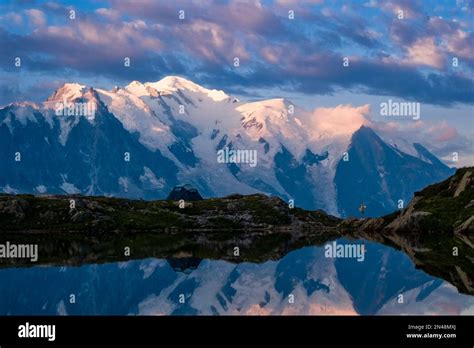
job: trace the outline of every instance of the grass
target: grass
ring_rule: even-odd
[[[474,194],[473,190],[469,189],[464,190],[458,197],[453,197],[453,192],[448,191],[449,183],[449,179],[439,184],[430,186],[422,191],[423,199],[414,205],[417,211],[424,211],[432,214],[421,220],[421,227],[429,231],[434,231],[438,232],[445,231],[452,231],[469,218],[474,215],[474,206],[467,208],[466,207],[474,198]],[[460,171],[457,175],[463,175],[464,171]]]
[[[29,195],[0,195],[0,206],[19,204],[27,207],[23,209],[25,216],[20,218],[14,214],[6,213],[7,209],[3,208],[4,213],[0,213],[0,226],[1,230],[14,231],[43,230],[48,231],[71,231],[144,230],[175,229],[196,229],[201,228],[228,229],[266,228],[272,226],[286,226],[291,224],[294,219],[312,223],[319,222],[323,225],[327,223],[334,225],[338,220],[319,211],[313,212],[305,211],[299,208],[289,209],[283,201],[261,195],[254,195],[196,201],[182,209],[176,202],[168,201],[155,201],[133,200],[105,197],[65,196],[46,197]],[[75,199],[75,208],[70,210],[70,199]]]

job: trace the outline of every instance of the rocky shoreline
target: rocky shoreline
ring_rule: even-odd
[[[292,208],[280,198],[258,194],[245,196],[236,194],[226,197],[195,201],[174,201],[170,200],[154,201],[132,200],[105,197],[63,196],[0,195],[0,227],[5,231],[22,233],[26,231],[85,231],[94,232],[159,231],[233,229],[231,230],[262,230],[278,228],[286,229],[334,227],[342,220],[320,211],[308,211],[298,208]]]
[[[339,238],[363,239],[388,245],[405,252],[418,267],[455,285],[460,292],[474,294],[474,168],[461,168],[449,179],[416,193],[414,198],[406,208],[380,218],[350,218],[343,220],[320,211],[308,211],[290,206],[279,198],[258,194],[245,196],[237,194],[222,198],[187,200],[142,201],[105,197],[10,195],[0,195],[0,241],[37,242],[40,248],[40,263],[46,265],[95,263],[152,257],[178,258],[184,255],[193,257],[223,259],[233,262],[259,262],[280,258],[288,252],[305,246],[320,245]],[[128,256],[123,253],[124,247],[129,247],[134,251]],[[32,266],[26,262],[18,261],[13,266]],[[236,247],[243,251],[237,258],[233,253]],[[0,267],[8,267],[13,263],[2,263]]]

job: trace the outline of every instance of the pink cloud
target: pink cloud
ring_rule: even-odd
[[[446,142],[451,141],[455,139],[459,136],[457,129],[449,125],[446,121],[443,121],[439,123],[432,126],[428,129],[427,133],[433,136],[434,140],[441,142]]]
[[[260,52],[263,58],[268,62],[274,64],[278,63],[280,55],[281,55],[281,49],[278,47],[270,46],[266,46],[262,48]]]
[[[119,20],[121,17],[121,13],[118,11],[114,9],[108,8],[100,8],[95,11],[98,15],[99,15],[104,17],[110,20],[115,21]]]
[[[311,126],[310,129],[314,136],[318,136],[322,134],[336,136],[345,135],[349,135],[353,133],[363,125],[371,125],[370,114],[370,106],[367,104],[362,106],[356,107],[349,105],[341,105],[331,108],[316,108],[312,113],[310,121]]]
[[[454,56],[468,59],[473,61],[474,51],[474,34],[466,32],[460,29],[458,29],[450,35],[444,35],[443,40],[445,43],[449,52],[451,52]]]
[[[407,56],[403,63],[413,65],[424,65],[433,67],[438,69],[442,69],[445,59],[445,58],[442,52],[438,46],[437,46],[433,37],[425,37],[417,40],[410,46],[407,49]]]
[[[46,17],[43,11],[36,9],[27,9],[29,10],[25,10],[25,12],[29,19],[32,25],[36,27],[41,27],[45,25],[46,25]]]
[[[276,2],[278,5],[285,6],[290,6],[301,5],[303,1],[299,0],[276,0]],[[325,1],[323,0],[307,0],[303,2],[307,5],[310,4],[321,4]]]
[[[403,14],[403,19],[399,19],[401,20],[412,19],[419,15],[419,10],[416,6],[414,1],[408,0],[399,0],[394,2],[390,1],[380,1],[380,6],[386,11],[393,14],[394,18],[398,18],[401,10]]]

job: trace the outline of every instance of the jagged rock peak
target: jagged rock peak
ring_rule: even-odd
[[[178,201],[176,200],[195,201],[201,200],[203,199],[197,189],[188,184],[184,184],[186,185],[181,185],[175,186],[168,196],[166,200],[171,200]]]

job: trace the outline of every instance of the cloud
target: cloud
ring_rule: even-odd
[[[23,18],[20,14],[13,12],[9,12],[4,15],[1,15],[0,17],[0,21],[6,23],[12,23],[17,25],[21,25],[23,22]]]
[[[445,121],[443,121],[432,126],[428,128],[427,132],[432,139],[437,142],[446,142],[451,141],[459,137],[459,133],[458,133],[457,129],[451,126],[444,120]]]
[[[368,104],[362,106],[356,107],[349,105],[341,105],[331,108],[317,108],[313,111],[309,121],[311,132],[313,137],[318,137],[322,135],[337,136],[350,135],[353,133],[363,125],[370,125],[371,123],[369,113],[370,115],[370,108]]]
[[[410,19],[415,18],[423,12],[422,8],[422,4],[420,0],[405,0],[389,1],[385,0],[379,2],[379,6],[384,10],[390,13],[395,17],[398,18],[399,14],[403,13],[403,19]]]
[[[407,58],[404,62],[408,64],[421,65],[421,66],[425,65],[440,69],[442,68],[445,60],[445,58],[434,41],[434,37],[427,37],[425,38],[419,39],[407,48]]]
[[[285,6],[290,6],[301,5],[302,2],[299,0],[276,0],[276,2],[278,5]],[[315,5],[324,3],[324,0],[306,0],[304,3],[308,5]]]
[[[430,7],[419,1],[380,1],[378,5],[358,3],[347,4],[343,11],[332,3],[313,1],[303,4],[288,0],[270,2],[234,0],[210,1],[161,1],[141,0],[139,6],[132,0],[112,0],[105,2],[85,1],[77,6],[77,19],[69,20],[65,14],[67,7],[48,2],[39,4],[37,9],[16,5],[33,27],[10,24],[23,22],[23,17],[12,17],[11,5],[0,19],[0,68],[6,71],[15,70],[12,64],[14,57],[21,57],[24,70],[64,76],[105,76],[115,83],[133,80],[155,80],[167,74],[184,75],[194,80],[229,90],[252,88],[274,88],[307,94],[337,94],[340,90],[379,95],[389,95],[437,105],[452,105],[458,103],[474,104],[474,60],[472,52],[474,41],[472,25],[461,12],[456,12],[456,18],[442,18],[436,15]],[[400,21],[391,11],[401,6],[408,15]],[[452,69],[449,63],[454,55],[460,59],[461,69]],[[288,6],[295,6],[296,18],[291,20],[287,17]],[[350,68],[342,67],[342,57],[350,57]],[[123,64],[124,57],[130,57],[132,64],[127,70]],[[234,68],[233,62],[235,57],[240,58],[240,68]],[[180,11],[184,11],[184,19],[179,18]]]
[[[114,9],[104,8],[100,8],[96,10],[95,11],[95,12],[97,15],[102,16],[109,20],[114,21],[118,21],[121,17],[121,13],[118,11]]]
[[[31,22],[31,24],[35,27],[41,27],[45,25],[47,21],[45,15],[42,10],[36,9],[29,9],[25,11]]]
[[[282,51],[280,47],[268,46],[266,46],[261,49],[260,53],[263,58],[268,62],[272,64],[277,64],[279,61],[279,59],[282,55]]]
[[[474,67],[474,36],[473,32],[469,33],[460,29],[457,29],[449,34],[443,34],[443,39],[448,51],[453,57],[457,57],[461,62],[465,61],[467,63],[472,67]]]
[[[461,166],[472,165],[474,157],[473,152],[473,142],[469,135],[463,135],[459,133],[457,129],[448,123],[447,120],[433,121],[419,120],[415,122],[372,122],[370,126],[380,134],[385,136],[390,139],[395,139],[395,142],[400,139],[408,140],[411,144],[417,142],[422,144],[448,164],[459,167]],[[453,162],[453,155],[454,151],[458,154],[459,162]]]

